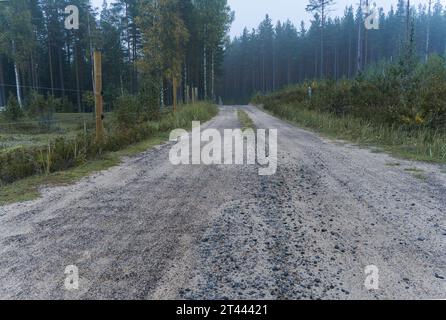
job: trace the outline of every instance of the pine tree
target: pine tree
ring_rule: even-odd
[[[0,52],[10,58],[14,61],[14,69],[16,88],[16,93],[18,102],[21,108],[23,108],[22,95],[21,74],[25,69],[35,43],[33,35],[31,20],[31,13],[26,0],[16,0],[2,5],[4,6],[0,12],[1,33],[0,38]]]
[[[309,12],[317,12],[320,14],[321,20],[321,36],[320,40],[321,42],[321,54],[320,58],[321,58],[320,62],[321,78],[324,74],[324,32],[327,13],[329,10],[331,5],[333,4],[334,0],[310,0],[308,5],[306,9]]]

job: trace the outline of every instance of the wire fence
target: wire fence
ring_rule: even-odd
[[[72,138],[79,134],[86,133],[93,133],[96,128],[96,116],[94,112],[90,113],[55,113],[47,115],[36,116],[36,118],[26,118],[16,121],[9,121],[4,118],[0,111],[0,152],[18,147],[38,146],[47,145],[59,137]],[[112,111],[104,114],[103,123],[105,128],[113,128],[116,118]],[[145,113],[143,112],[126,112],[123,116],[133,116],[136,120],[139,117],[144,118]],[[160,111],[159,115],[161,118],[172,112],[172,107],[163,107]]]
[[[18,86],[14,84],[10,84],[0,83],[0,87],[9,88],[16,88],[18,87],[24,89],[28,89],[38,91],[52,92],[56,91],[61,92],[84,93],[93,93],[93,89],[89,90],[75,89],[68,88],[50,87],[37,86],[21,85]]]
[[[54,118],[42,117],[34,120],[10,121],[0,120],[0,152],[13,148],[22,147],[46,145],[51,141],[60,137],[71,138],[81,133],[92,132],[95,128],[95,121],[94,114],[54,114]]]

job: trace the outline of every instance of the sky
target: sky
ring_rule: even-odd
[[[249,29],[256,28],[268,12],[275,25],[278,20],[285,21],[289,18],[297,27],[303,19],[308,26],[312,16],[304,10],[309,0],[227,0],[232,10],[235,11],[235,20],[231,28],[230,33],[232,37],[240,35],[245,27]],[[345,7],[351,5],[358,6],[360,0],[335,0],[335,4],[329,16],[342,16],[344,11]],[[384,7],[387,11],[392,4],[396,4],[398,0],[370,0],[376,3],[378,7]],[[422,3],[427,3],[427,0],[410,0],[415,5]],[[103,0],[92,0],[94,5],[100,7],[102,4]],[[446,0],[442,0],[445,4]],[[114,0],[107,0],[109,2]]]

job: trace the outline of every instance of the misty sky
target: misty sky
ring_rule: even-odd
[[[265,16],[268,12],[275,24],[278,19],[283,21],[290,19],[297,27],[303,19],[307,25],[312,16],[306,12],[305,8],[308,2],[307,0],[228,0],[229,5],[235,13],[236,17],[231,29],[231,36],[235,36],[241,34],[245,26],[251,29],[257,27],[259,23]],[[360,0],[335,0],[336,3],[333,7],[334,11],[329,14],[332,16],[342,15],[346,6],[352,4],[357,6]],[[379,7],[390,8],[391,4],[395,4],[397,0],[373,0],[370,2],[375,2]],[[412,4],[427,3],[427,0],[412,0]],[[103,0],[93,0],[94,6],[101,6]],[[444,4],[446,0],[441,0]]]

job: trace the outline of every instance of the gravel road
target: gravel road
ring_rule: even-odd
[[[258,167],[249,165],[229,166],[172,166],[168,158],[172,144],[166,144],[123,161],[121,165],[86,178],[73,185],[43,189],[41,198],[34,201],[0,207],[0,299],[397,299],[446,299],[446,175],[440,166],[393,159],[387,155],[336,141],[331,141],[277,119],[252,106],[221,108],[219,115],[204,126],[210,128],[227,129],[240,127],[236,113],[237,108],[243,108],[259,128],[278,128],[279,154],[277,174],[270,176],[258,176]],[[64,288],[65,268],[69,265],[77,265],[81,282],[78,290],[69,291]],[[373,265],[379,268],[379,290],[366,290],[364,267]]]

